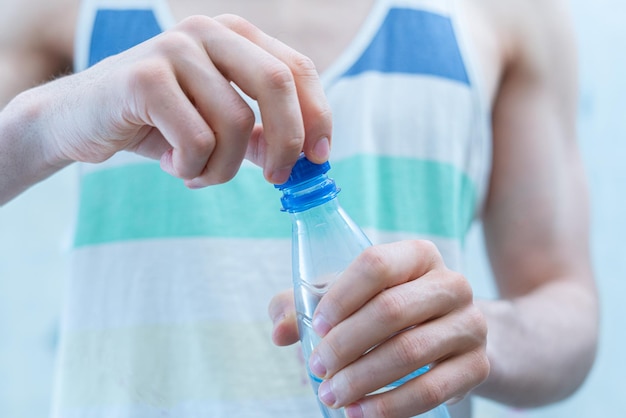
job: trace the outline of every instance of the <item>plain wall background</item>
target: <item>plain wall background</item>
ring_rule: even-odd
[[[597,362],[587,382],[572,398],[553,406],[531,411],[512,411],[486,401],[477,404],[478,418],[530,417],[537,418],[566,418],[626,417],[626,366],[622,357],[626,350],[626,303],[622,302],[626,292],[626,245],[622,242],[626,232],[626,194],[621,191],[626,183],[626,26],[626,3],[621,0],[571,0],[579,45],[581,85],[580,118],[579,123],[580,143],[590,183],[592,202],[592,249],[602,304],[601,338]],[[74,168],[68,168],[0,209],[0,417],[13,418],[46,417],[49,406],[59,317],[65,277],[68,273],[68,255],[77,186]],[[470,249],[466,274],[476,285],[476,294],[482,296],[492,294],[488,271],[480,245],[481,239],[478,230],[474,230],[469,241]]]

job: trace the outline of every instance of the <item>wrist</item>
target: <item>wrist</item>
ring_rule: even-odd
[[[63,157],[47,126],[48,112],[51,107],[45,99],[45,94],[40,94],[39,88],[21,93],[11,100],[0,112],[0,170],[2,174],[0,182],[0,203],[1,205],[33,185],[70,164],[71,160]]]
[[[513,405],[517,403],[514,395],[518,392],[515,387],[511,387],[511,374],[516,374],[510,368],[515,362],[510,360],[520,355],[515,348],[516,341],[503,332],[502,325],[515,328],[518,326],[515,306],[512,301],[504,299],[498,300],[481,300],[474,302],[486,317],[488,325],[487,355],[490,363],[490,374],[484,382],[473,390],[473,394],[495,400],[506,404]]]
[[[13,122],[19,135],[19,140],[23,142],[25,147],[29,148],[33,161],[34,174],[39,173],[54,173],[70,164],[74,161],[67,157],[62,151],[58,137],[60,133],[54,122],[55,114],[59,114],[57,101],[49,100],[46,85],[40,87],[23,92],[15,98],[15,113]]]

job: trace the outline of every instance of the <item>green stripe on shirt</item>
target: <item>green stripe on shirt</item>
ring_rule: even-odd
[[[82,177],[80,205],[75,242],[76,247],[106,243],[141,239],[183,237],[264,238],[289,238],[291,231],[289,215],[280,211],[280,192],[264,180],[259,168],[247,166],[242,168],[234,179],[226,184],[195,190],[188,190],[180,180],[163,173],[157,163],[143,163],[104,169],[89,173]],[[339,202],[361,227],[394,232],[403,232],[457,239],[463,239],[475,211],[476,189],[469,177],[450,164],[406,158],[369,156],[360,155],[333,163],[329,176],[334,177],[341,190]]]

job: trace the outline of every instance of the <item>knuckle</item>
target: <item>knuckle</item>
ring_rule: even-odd
[[[373,276],[378,278],[382,280],[382,279],[388,275],[391,270],[391,267],[385,257],[381,250],[377,247],[372,246],[367,248],[363,251],[359,257],[361,262],[366,270],[370,272]]]
[[[304,86],[311,89],[314,95],[316,100],[312,100],[307,104],[309,112],[313,113],[316,119],[325,124],[332,120],[332,112],[330,106],[323,95],[317,95],[317,86],[321,90],[321,86],[319,80],[319,74],[312,59],[305,55],[293,51],[287,62],[293,75],[299,82],[297,87]],[[307,94],[312,93],[307,91]]]
[[[414,241],[413,241],[418,247],[421,252],[428,254],[432,254],[439,255],[439,251],[438,248],[434,242],[430,240],[416,240]]]
[[[215,137],[213,132],[209,130],[202,130],[194,136],[190,137],[187,141],[185,145],[186,149],[189,154],[197,155],[201,155],[210,154],[215,145]]]
[[[182,20],[182,21],[176,26],[184,31],[188,31],[195,32],[199,30],[204,30],[208,27],[215,25],[215,20],[207,16],[199,15],[192,15],[194,16],[189,16]]]
[[[194,177],[196,176],[192,174],[189,174],[189,170],[186,170],[186,168],[178,162],[174,161],[172,165],[172,173],[175,177],[183,179],[190,179]]]
[[[487,356],[486,351],[483,347],[479,350],[472,351],[472,361],[475,379],[472,386],[475,386],[481,383],[487,379],[490,373],[490,363]]]
[[[350,401],[357,397],[361,392],[360,386],[364,382],[356,376],[349,372],[350,368],[343,370],[335,375],[333,378],[338,384],[332,385],[334,386],[334,390],[339,402],[343,403],[347,401]]]
[[[427,405],[428,409],[434,408],[436,406],[441,404],[446,401],[446,392],[443,386],[442,386],[436,382],[431,382],[427,385],[424,385],[422,391],[422,398],[425,405]]]
[[[134,66],[130,71],[128,77],[128,81],[131,91],[136,91],[151,92],[156,87],[161,86],[161,88],[169,83],[172,78],[172,74],[168,66],[163,66],[159,61],[154,60],[152,61],[145,61],[140,65]]]
[[[324,100],[315,100],[307,103],[307,131],[322,131],[329,135],[332,130],[332,111],[329,104]]]
[[[404,301],[402,295],[396,292],[389,290],[379,294],[377,302],[377,312],[382,322],[386,324],[390,325],[402,320],[406,317],[406,312],[404,308]]]
[[[188,34],[182,31],[176,30],[171,30],[173,31],[166,32],[161,36],[155,38],[155,42],[158,48],[164,51],[169,54],[183,55],[188,47],[190,43],[191,39]]]
[[[486,319],[484,315],[480,309],[474,305],[472,305],[467,314],[467,320],[469,323],[469,328],[474,330],[474,334],[478,345],[485,345],[486,340],[488,332],[488,328]]]
[[[313,126],[316,128],[321,129],[332,131],[333,115],[332,111],[329,104],[325,101],[317,100],[311,108]]]
[[[302,150],[302,148],[304,141],[304,132],[295,132],[291,135],[284,138],[280,143],[281,152],[285,153],[290,152],[295,154]]]
[[[340,357],[341,349],[341,343],[333,335],[329,334],[319,344],[316,349],[319,355],[323,360],[323,363],[326,367],[328,374],[331,375],[338,371],[338,365]]]
[[[301,150],[304,139],[304,134],[303,132],[299,132],[295,134],[290,138],[283,144],[283,147],[289,150],[294,150],[299,151]]]
[[[336,295],[334,292],[330,291],[324,295],[321,300],[320,304],[324,308],[329,307],[333,307],[333,312],[338,312],[340,315],[347,310],[342,295]],[[332,324],[335,325],[333,318],[326,318],[327,320],[330,319]]]
[[[459,304],[464,305],[468,305],[473,304],[474,295],[473,294],[473,290],[469,282],[464,275],[458,272],[450,270],[446,270],[448,277],[455,289],[455,295],[457,300]]]
[[[294,90],[295,86],[294,77],[289,67],[282,62],[276,61],[275,63],[268,65],[265,71],[265,79],[266,79],[268,88],[272,90],[285,91]]]
[[[417,252],[422,254],[429,262],[431,266],[436,266],[442,264],[442,257],[438,248],[434,242],[429,240],[418,240],[414,242],[417,248],[416,249]]]
[[[393,400],[390,397],[389,399],[384,397],[377,397],[372,409],[375,411],[375,417],[386,418],[390,418],[393,416],[394,404]]]
[[[232,120],[233,125],[237,131],[242,135],[248,137],[254,126],[255,122],[255,115],[250,106],[244,105],[233,107],[229,113]]]
[[[254,27],[249,21],[240,16],[234,14],[227,13],[215,16],[214,20],[218,22],[224,26],[238,33],[243,34],[247,33],[253,29]]]
[[[463,356],[463,373],[458,381],[454,385],[453,391],[459,394],[468,392],[478,385],[485,381],[488,377],[490,373],[490,363],[485,350],[481,348],[467,352]]]
[[[332,111],[330,105],[326,102],[323,103],[323,104],[319,106],[316,112],[318,116],[316,117],[320,120],[331,121],[332,119]]]
[[[305,55],[295,52],[292,62],[293,67],[293,71],[300,77],[318,79],[318,73],[315,65],[312,59],[311,59]]]
[[[396,336],[396,340],[394,346],[394,359],[396,359],[397,365],[401,367],[409,365],[413,365],[417,364],[417,360],[420,356],[430,351],[428,343],[424,339],[414,338],[410,332],[403,332]]]

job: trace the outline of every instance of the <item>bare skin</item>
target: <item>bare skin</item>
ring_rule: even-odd
[[[323,401],[337,407],[346,405],[352,417],[406,417],[422,412],[439,403],[471,393],[520,407],[543,405],[565,398],[580,386],[594,361],[597,337],[598,306],[588,248],[588,206],[584,176],[576,143],[576,58],[564,0],[530,1],[467,0],[461,5],[480,64],[481,84],[493,111],[493,173],[483,218],[487,245],[501,299],[493,301],[474,301],[466,278],[446,268],[435,247],[423,241],[409,241],[374,247],[362,254],[321,302],[315,316],[316,329],[324,338],[311,359],[312,370],[326,379],[320,391]],[[0,1],[0,9],[12,11],[0,17],[0,106],[9,103],[0,114],[0,204],[74,161],[102,161],[121,149],[130,149],[161,160],[163,168],[195,188],[230,180],[244,155],[264,167],[266,179],[276,182],[283,180],[301,148],[317,162],[327,159],[332,120],[315,72],[326,69],[351,40],[373,2],[308,1],[259,3],[252,0],[170,3],[177,19],[196,14],[216,16],[226,12],[241,15],[257,26],[231,16],[185,20],[166,35],[98,64],[89,70],[13,96],[70,68],[76,0]],[[172,74],[162,68],[183,65],[171,51],[181,47],[201,58],[200,44],[210,53],[202,62],[216,70],[199,75],[225,94],[239,118],[217,113],[218,105],[195,95],[201,113],[188,112],[186,128],[177,126],[151,106],[163,98],[150,96],[152,82]],[[293,344],[297,339],[292,300],[288,292],[277,296],[268,308],[275,323],[273,338],[277,344]],[[268,122],[264,127],[253,126],[248,113],[224,86],[224,73],[267,106]],[[430,361],[437,365],[429,374],[386,394],[364,397],[368,393]],[[260,77],[239,72],[235,56],[224,54],[218,39],[238,51],[240,57],[268,63]],[[99,84],[132,80],[134,98],[101,94]],[[116,103],[129,112],[106,121],[95,118],[95,109]],[[341,291],[366,275],[371,286],[358,293]],[[185,102],[179,91],[186,78],[171,80],[172,95]],[[137,72],[147,62],[156,63],[151,73]],[[227,132],[226,140],[205,134],[212,131]],[[87,100],[67,94],[79,87]],[[191,75],[195,68],[174,67]],[[379,344],[378,348],[361,357],[362,352]],[[138,97],[143,105],[131,110]],[[183,130],[196,125],[196,134]],[[84,136],[99,138],[86,144]],[[432,294],[426,304],[419,297]],[[411,327],[393,338],[388,336]]]

